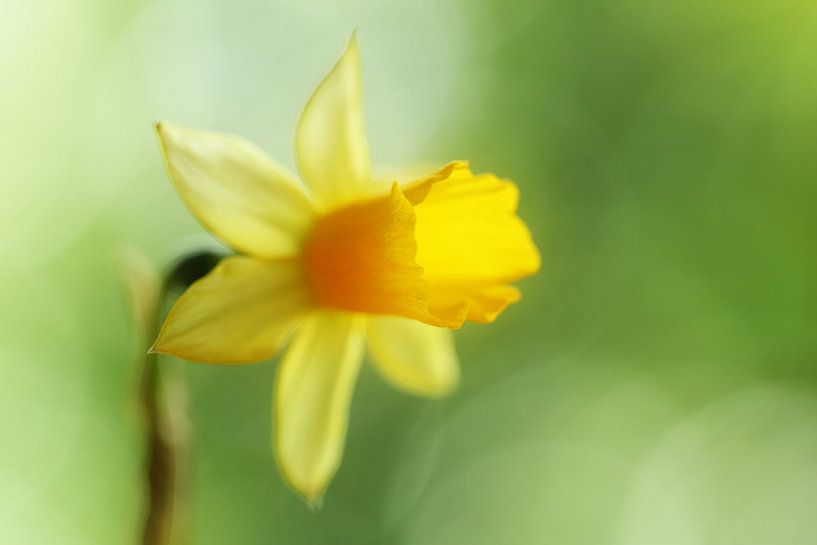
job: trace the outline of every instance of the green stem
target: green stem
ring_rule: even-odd
[[[188,394],[181,367],[170,362],[160,366],[158,354],[148,352],[148,348],[156,338],[164,311],[181,291],[211,270],[222,256],[213,252],[204,251],[186,255],[176,261],[165,276],[158,289],[131,289],[131,297],[142,299],[131,303],[133,307],[141,310],[142,342],[139,399],[144,421],[146,439],[145,452],[146,509],[142,533],[142,545],[184,545],[192,542],[191,511],[191,489],[193,462],[191,439],[192,426],[188,414]]]
[[[189,445],[182,442],[183,435],[172,429],[171,421],[180,419],[178,415],[173,419],[169,413],[183,411],[179,404],[170,399],[162,385],[162,376],[157,364],[156,354],[149,354],[145,357],[140,394],[140,398],[146,421],[146,450],[147,509],[143,530],[142,545],[169,545],[174,532],[174,518],[178,526],[177,502],[178,474],[178,465],[184,465],[191,454]]]

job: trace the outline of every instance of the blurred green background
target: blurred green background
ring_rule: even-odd
[[[313,513],[282,483],[269,450],[269,408],[275,362],[241,367],[181,365],[189,384],[196,454],[194,544],[311,544],[796,545],[817,543],[817,7],[813,1],[625,0],[300,2],[4,0],[0,22],[0,237],[3,259],[0,334],[0,544],[136,544],[143,510],[143,452],[129,324],[113,257],[124,245],[139,248],[159,266],[181,247],[208,239],[170,188],[151,126],[157,119],[244,135],[290,166],[294,123],[308,95],[357,28],[363,57],[368,131],[374,162],[385,169],[461,159],[516,180],[522,191],[521,211],[544,255],[543,272],[522,284],[524,298],[491,326],[468,326],[456,336],[465,378],[461,390],[445,402],[402,395],[365,368],[356,389],[344,462],[319,513]]]

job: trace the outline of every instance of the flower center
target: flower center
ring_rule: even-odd
[[[417,247],[414,236],[415,216],[413,208],[396,184],[389,194],[352,204],[330,212],[319,218],[306,241],[302,256],[307,276],[316,302],[323,306],[355,312],[400,315],[430,322],[436,320],[427,311],[429,287],[423,276],[423,270],[416,262]]]

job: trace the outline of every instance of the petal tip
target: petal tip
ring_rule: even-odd
[[[161,325],[159,332],[155,339],[153,343],[149,348],[147,352],[149,354],[164,354],[173,355],[173,351],[167,346],[168,344],[165,337],[165,321]]]
[[[155,132],[162,141],[169,136],[169,132],[174,128],[173,125],[165,121],[159,120],[153,123]]]
[[[324,495],[322,490],[319,494],[313,496],[305,495],[302,496],[310,511],[314,513],[320,512],[323,506]]]
[[[177,357],[184,359],[188,359],[181,354],[176,351],[171,347],[167,345],[167,343],[162,341],[162,336],[161,334],[156,340],[150,347],[147,352],[148,354],[157,355],[167,355]]]
[[[356,28],[352,32],[347,43],[346,51],[353,49],[358,50],[358,32]]]
[[[156,121],[154,124],[154,130],[158,139],[165,166],[172,180],[173,180],[173,176],[170,167],[168,147],[172,145],[174,138],[172,125],[164,121]]]
[[[273,451],[275,460],[280,474],[285,484],[289,488],[306,504],[310,511],[314,512],[318,512],[322,509],[325,493],[329,483],[328,481],[323,487],[318,487],[301,482],[295,477],[295,473],[286,466],[281,459],[276,441],[273,441]]]

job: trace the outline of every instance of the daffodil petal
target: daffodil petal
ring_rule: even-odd
[[[301,176],[312,190],[315,200],[323,211],[353,199],[363,191],[371,178],[369,157],[363,117],[360,63],[357,41],[353,35],[341,58],[316,89],[306,105],[296,128],[295,146],[296,160]]]
[[[491,322],[509,304],[519,300],[519,291],[508,284],[535,273],[540,268],[540,256],[527,227],[517,215],[518,191],[513,183],[490,174],[473,175],[463,163],[452,163],[436,175],[403,188],[413,202],[416,216],[417,263],[424,268],[424,278],[431,284],[427,307],[432,314],[441,315],[457,310],[465,310],[468,320],[482,323]]]
[[[445,283],[434,284],[429,300],[429,311],[435,314],[444,315],[460,312],[464,314],[469,321],[480,323],[492,323],[504,311],[507,306],[520,300],[522,294],[516,287],[507,284],[493,283],[465,282],[461,284]]]
[[[262,361],[273,356],[310,307],[311,296],[308,292],[299,261],[295,260],[264,261],[244,256],[232,256],[224,259],[207,275],[193,284],[175,303],[166,318],[152,350],[174,355],[192,361],[215,363],[248,363]]]
[[[368,349],[376,367],[383,377],[396,386],[411,393],[435,397],[444,396],[456,388],[459,380],[459,366],[451,330],[432,326],[411,319],[384,316],[369,318],[367,332]]]
[[[170,177],[179,194],[203,225],[237,251],[266,258],[277,258],[295,255],[314,218],[313,206],[308,197],[289,173],[275,163],[251,143],[234,136],[215,132],[191,130],[160,122],[157,130]]]
[[[340,463],[346,434],[349,407],[362,359],[365,326],[362,316],[331,311],[317,311],[306,319],[298,332],[279,367],[276,380],[274,400],[274,448],[279,466],[286,481],[313,506],[319,505],[324,492]]]
[[[460,179],[471,175],[466,161],[452,161],[436,172],[432,174],[405,184],[401,188],[408,201],[413,205],[417,205],[423,202],[427,197],[432,187],[437,183],[453,179]]]

